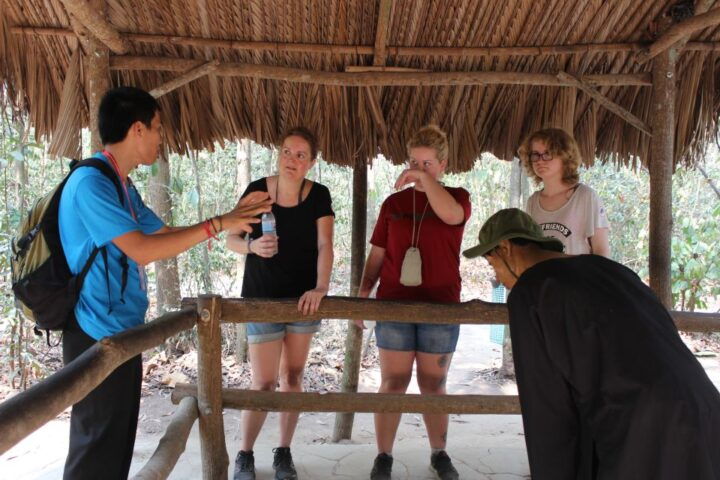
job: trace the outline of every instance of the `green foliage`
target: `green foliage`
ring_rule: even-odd
[[[674,222],[672,232],[672,290],[675,309],[693,311],[697,309],[720,310],[718,299],[720,295],[720,236],[720,199],[698,169],[679,169],[673,177],[673,212]],[[646,170],[636,170],[610,165],[597,165],[582,174],[582,180],[592,186],[604,201],[611,226],[610,242],[613,258],[635,270],[643,280],[648,281],[648,269],[647,260],[649,251],[647,219],[649,214],[649,177]],[[720,158],[716,148],[712,148],[706,156],[704,168],[717,187],[720,182]]]
[[[0,213],[0,273],[3,293],[0,299],[0,382],[20,386],[46,373],[48,349],[43,340],[34,337],[29,324],[22,322],[13,305],[9,275],[10,241],[29,205],[55,185],[67,171],[67,162],[47,159],[45,144],[36,141],[20,121],[3,117],[0,144],[0,191],[3,207]],[[717,309],[720,292],[720,237],[717,226],[720,222],[720,201],[699,171],[681,169],[674,176],[673,291],[677,309]],[[583,181],[592,186],[604,201],[611,225],[610,240],[613,258],[627,265],[647,281],[649,191],[647,171],[609,165],[597,165],[581,174]],[[188,225],[232,209],[242,192],[237,170],[238,144],[216,145],[215,151],[198,153],[196,173],[189,156],[172,155],[170,159],[171,177],[169,191],[172,202],[172,225]],[[445,176],[445,185],[462,187],[470,191],[473,213],[466,227],[463,248],[472,246],[485,219],[508,204],[511,164],[483,154],[471,172]],[[209,251],[205,242],[178,257],[182,296],[194,296],[207,290],[226,296],[238,296],[241,278],[237,266],[238,256],[216,241]],[[335,213],[335,262],[331,283],[331,294],[349,295],[350,251],[352,220],[352,170],[319,161],[308,176],[328,186],[332,194]],[[403,168],[378,158],[368,173],[368,240],[372,232],[382,201],[393,192],[393,184]],[[477,297],[489,279],[487,269],[482,261],[461,258],[465,298]],[[251,175],[252,180],[274,173],[277,152],[252,144]],[[143,198],[149,202],[148,187],[150,178],[159,172],[155,166],[140,168],[131,174]],[[710,177],[720,183],[720,164],[716,151],[707,155],[705,167]],[[154,269],[149,267],[151,303],[155,295]]]

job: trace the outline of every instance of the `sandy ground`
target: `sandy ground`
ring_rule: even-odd
[[[448,450],[463,479],[480,479],[505,480],[529,478],[522,426],[520,417],[511,415],[452,415],[450,425]],[[293,456],[302,479],[340,478],[345,479],[367,479],[375,454],[373,416],[365,413],[356,415],[352,442],[340,444],[330,443],[335,414],[330,413],[301,414],[293,446]],[[25,480],[47,480],[60,478],[68,441],[68,417],[63,415],[32,434],[0,458],[0,479]],[[460,341],[448,381],[448,393],[503,394],[516,394],[514,383],[498,381],[486,374],[488,370],[499,365],[501,352],[499,346],[489,342],[489,326],[462,326]],[[402,420],[394,453],[395,460],[394,479],[435,479],[428,469],[429,449],[422,419],[419,415],[405,414]],[[175,409],[165,391],[143,398],[137,440],[131,473],[137,471],[152,454]],[[258,480],[272,479],[272,448],[277,446],[278,433],[277,414],[270,414],[255,449]],[[176,480],[200,479],[200,450],[196,423],[189,439],[187,447],[170,478]],[[231,462],[238,450],[240,439],[240,412],[228,410],[224,411],[227,446]],[[698,358],[716,385],[720,387],[720,362],[717,356]],[[379,380],[377,367],[361,371],[361,391],[376,391]],[[418,392],[413,380],[410,392]]]

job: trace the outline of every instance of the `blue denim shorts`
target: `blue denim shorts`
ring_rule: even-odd
[[[425,353],[438,354],[453,353],[456,348],[459,335],[460,325],[388,322],[377,322],[375,329],[378,347],[389,350],[400,351],[416,351]]]
[[[272,341],[284,338],[286,333],[316,333],[320,328],[321,320],[315,321],[279,323],[247,323],[247,331],[248,343],[255,344]]]

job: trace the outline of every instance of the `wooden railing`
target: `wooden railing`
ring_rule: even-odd
[[[370,300],[357,298],[329,297],[324,299],[320,312],[311,316],[303,316],[297,312],[297,299],[225,299],[210,295],[184,301],[184,309],[163,316],[142,326],[100,341],[62,369],[38,384],[0,404],[0,454],[5,452],[35,430],[84,397],[122,363],[146,350],[161,344],[167,338],[196,325],[198,336],[198,385],[178,384],[172,396],[173,403],[181,403],[154,454],[133,479],[166,479],[183,451],[194,420],[199,419],[203,479],[227,479],[228,459],[225,443],[222,408],[275,411],[392,412],[482,414],[516,414],[520,411],[517,396],[380,394],[370,393],[291,393],[222,389],[220,323],[225,322],[282,322],[318,319],[361,319],[365,320],[454,324],[504,324],[508,322],[506,306],[477,300],[456,304]],[[720,314],[670,312],[679,330],[701,332],[720,331]]]

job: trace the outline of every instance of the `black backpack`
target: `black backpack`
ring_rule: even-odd
[[[70,163],[71,170],[57,187],[36,202],[29,212],[20,229],[19,235],[13,239],[11,264],[12,268],[12,286],[17,306],[28,319],[35,322],[35,333],[41,335],[40,330],[45,330],[49,340],[49,330],[63,330],[74,311],[85,277],[98,254],[102,255],[105,263],[106,279],[109,289],[109,283],[106,247],[94,248],[79,274],[75,276],[71,273],[61,244],[59,228],[59,206],[63,188],[73,172],[82,167],[92,167],[97,169],[115,184],[120,203],[124,206],[124,198],[120,180],[112,168],[105,162],[97,158],[91,158],[80,161],[74,160]],[[121,261],[123,271],[122,288],[123,292],[127,279],[127,257],[123,254]]]

